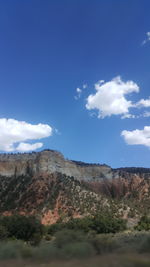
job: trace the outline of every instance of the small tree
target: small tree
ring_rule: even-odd
[[[9,238],[10,237],[14,237],[21,240],[28,241],[32,240],[34,236],[38,234],[38,236],[42,237],[43,232],[43,228],[40,222],[33,216],[25,217],[27,216],[19,215],[13,215],[11,216],[5,216],[0,219],[0,223],[7,229]]]

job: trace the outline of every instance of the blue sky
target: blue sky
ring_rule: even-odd
[[[6,152],[28,151],[38,148],[37,151],[47,148],[54,149],[62,152],[66,158],[88,162],[105,163],[113,167],[130,166],[137,166],[150,167],[150,99],[150,18],[149,14],[150,6],[150,0],[128,0],[124,1],[116,0],[73,0],[28,0],[24,1],[16,0],[0,0],[0,97],[1,101],[0,108],[0,152]]]

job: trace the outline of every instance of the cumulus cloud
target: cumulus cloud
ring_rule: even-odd
[[[134,92],[137,93],[139,92],[139,88],[137,84],[132,81],[125,81],[127,82],[122,81],[121,77],[119,76],[118,76],[108,82],[104,82],[104,80],[101,80],[95,84],[95,88],[96,92],[97,93],[89,95],[87,99],[86,107],[89,111],[94,109],[98,110],[98,116],[99,118],[103,118],[107,116],[116,115],[123,115],[128,114],[129,117],[129,108],[134,107],[134,104],[130,101],[126,99],[126,95],[127,95]]]
[[[99,85],[105,83],[105,80],[99,80],[98,84],[99,82]]]
[[[121,136],[123,136],[124,139],[127,144],[132,145],[143,145],[149,147],[150,147],[150,126],[145,126],[143,130],[141,130],[137,129],[132,131],[128,131],[126,130],[122,131]]]
[[[35,125],[28,123],[24,121],[20,121],[13,119],[0,118],[0,150],[9,152],[14,151],[25,151],[34,150],[38,148],[42,147],[43,143],[40,143],[30,144],[23,141],[31,140],[35,140],[44,138],[48,137],[52,135],[52,129],[49,125],[40,123]]]
[[[146,34],[146,38],[142,43],[142,45],[144,45],[148,42],[150,41],[150,32],[147,32]]]

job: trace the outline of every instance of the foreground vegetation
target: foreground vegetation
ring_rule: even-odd
[[[126,221],[114,217],[109,214],[105,214],[92,217],[86,217],[82,219],[72,219],[65,223],[59,222],[53,225],[45,227],[41,225],[39,221],[35,218],[16,215],[8,217],[0,217],[0,266],[6,267],[9,266],[42,266],[46,267],[50,266],[54,267],[61,266],[66,266],[70,267],[79,266],[86,266],[118,267],[146,267],[150,266],[150,220],[145,216],[141,218],[135,230],[129,232],[126,229]]]
[[[0,243],[0,266],[31,266],[53,267],[62,266],[74,267],[77,266],[82,266],[107,267],[150,267],[150,233],[143,232],[127,233],[92,235],[88,236],[83,234],[82,232],[76,232],[72,230],[68,231],[64,230],[57,233],[56,237],[50,241],[43,240],[38,246],[32,246],[22,241],[14,240],[16,241],[6,241]]]

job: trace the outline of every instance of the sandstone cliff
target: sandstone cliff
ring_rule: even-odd
[[[104,177],[108,178],[112,177],[111,169],[108,165],[87,164],[79,162],[74,161],[66,160],[61,153],[51,150],[46,150],[38,153],[12,154],[0,154],[0,175],[8,177],[15,176],[25,175],[30,173],[33,175],[38,175],[44,173],[52,173],[59,172],[67,175],[68,176],[72,176],[79,180],[90,180],[93,178],[97,180]]]

